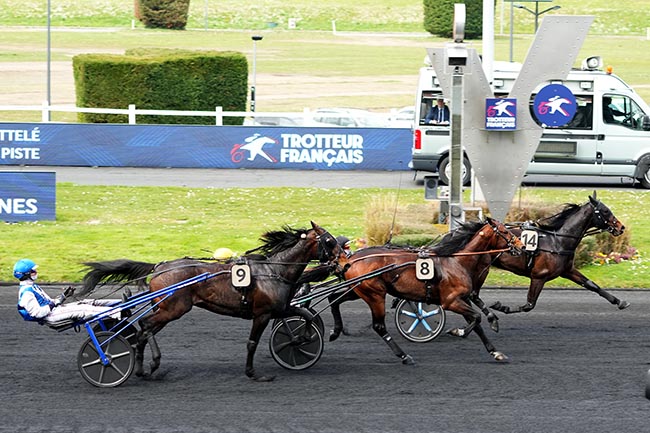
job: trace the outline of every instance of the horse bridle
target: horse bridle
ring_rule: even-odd
[[[490,219],[489,218],[488,223],[492,228],[495,233],[506,241],[506,245],[511,254],[522,252],[518,247],[514,246],[514,244],[516,237],[513,233],[507,230],[507,234],[502,232],[499,228],[498,224],[496,224],[494,220]]]
[[[602,202],[598,201],[595,206],[590,200],[591,207],[592,205],[594,215],[597,221],[596,225],[600,231],[606,230],[613,235],[617,230],[615,226],[618,221],[616,217],[612,213],[613,223],[603,217],[603,212],[601,208]]]

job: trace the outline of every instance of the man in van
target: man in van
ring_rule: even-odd
[[[449,125],[450,113],[449,108],[445,105],[443,96],[438,96],[437,98],[436,105],[432,106],[425,118],[425,124],[444,125]]]

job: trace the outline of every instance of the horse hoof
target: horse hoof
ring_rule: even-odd
[[[333,330],[331,330],[330,333],[329,340],[330,342],[334,341],[340,336],[340,332]]]
[[[491,354],[496,361],[505,363],[509,362],[509,359],[504,353],[496,351],[494,352],[491,353]]]
[[[447,331],[447,334],[458,337],[465,337],[465,333],[463,329],[455,328],[454,328]]]
[[[620,310],[628,308],[630,305],[631,304],[627,301],[621,300],[620,302],[619,300],[618,309]]]
[[[499,331],[499,325],[497,320],[490,322],[490,328],[496,333],[500,332]]]
[[[415,365],[415,362],[413,358],[409,355],[405,355],[402,359],[402,364],[407,365]]]
[[[256,382],[270,382],[274,380],[275,378],[275,376],[255,376],[255,377],[250,378]]]

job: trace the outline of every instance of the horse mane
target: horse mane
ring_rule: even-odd
[[[465,247],[480,228],[481,229],[485,224],[485,222],[477,221],[471,221],[461,224],[459,228],[448,233],[442,238],[438,244],[428,248],[428,250],[440,256],[449,256]]]
[[[537,220],[538,226],[543,229],[548,230],[557,230],[561,228],[569,217],[573,215],[581,209],[581,206],[576,204],[566,203],[563,208],[560,212],[554,215],[544,218]]]
[[[294,246],[307,234],[308,230],[304,229],[294,229],[286,225],[281,230],[265,232],[260,238],[263,243],[262,245],[252,250],[246,251],[246,255],[257,251],[266,256],[271,256],[286,250]]]

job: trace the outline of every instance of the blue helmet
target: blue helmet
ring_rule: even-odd
[[[14,264],[13,274],[15,278],[20,279],[24,277],[29,275],[31,271],[37,268],[37,266],[35,262],[29,259],[22,259],[18,261]]]

